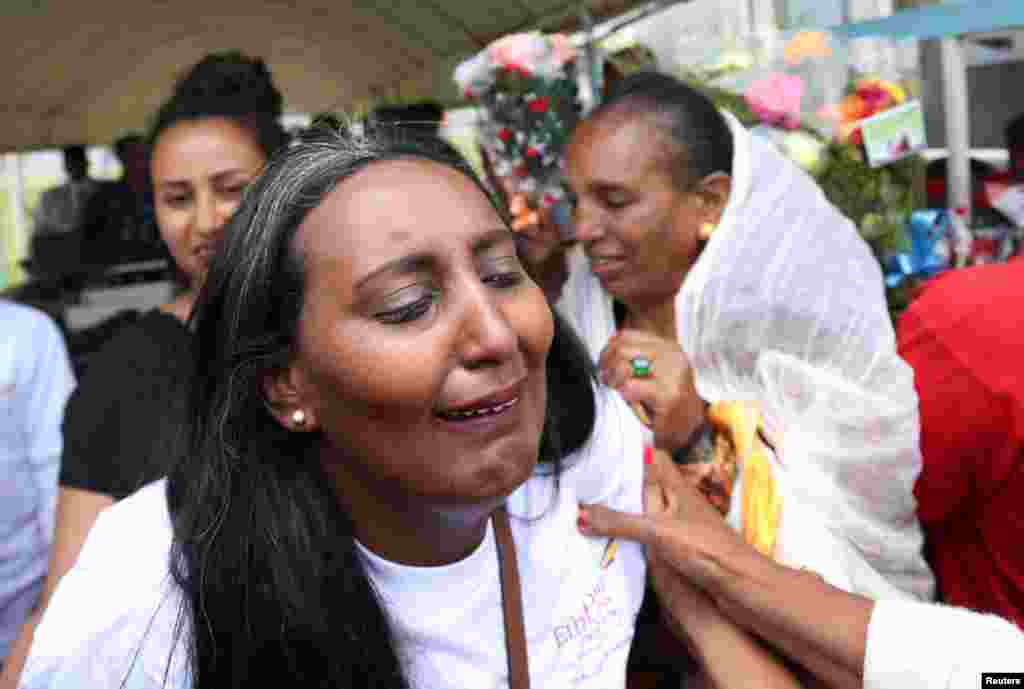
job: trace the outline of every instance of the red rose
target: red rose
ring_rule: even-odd
[[[540,155],[540,151],[536,148],[531,146],[526,149],[525,154],[528,157],[537,157]]]
[[[505,126],[498,131],[497,135],[499,139],[503,142],[508,142],[512,137],[512,131]]]
[[[522,65],[513,62],[505,65],[504,70],[510,75],[518,75],[525,78],[530,76],[530,72],[529,69]]]
[[[546,97],[538,97],[529,101],[527,104],[529,111],[535,113],[546,113],[549,109],[549,99]]]

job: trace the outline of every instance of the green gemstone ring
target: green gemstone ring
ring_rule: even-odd
[[[640,378],[646,378],[651,376],[653,372],[653,366],[652,362],[649,358],[642,356],[637,356],[630,359],[631,370],[633,377]]]

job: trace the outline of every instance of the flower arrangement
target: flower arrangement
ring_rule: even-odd
[[[489,159],[494,176],[508,199],[514,230],[537,223],[538,210],[550,208],[565,198],[561,169],[561,151],[579,117],[578,94],[575,70],[576,51],[566,36],[559,34],[548,35],[533,32],[504,36],[456,68],[454,78],[465,97],[481,106],[481,144]]]
[[[773,141],[785,154],[815,178],[830,201],[854,222],[883,265],[893,254],[910,249],[907,225],[913,211],[924,206],[925,163],[920,157],[910,156],[876,169],[867,162],[860,122],[869,117],[907,102],[912,91],[908,83],[843,69],[849,80],[838,99],[822,103],[820,84],[815,82],[815,71],[830,61],[843,60],[833,49],[828,35],[820,32],[804,32],[789,38],[782,52],[784,60],[765,64],[752,55],[738,60],[735,48],[730,51],[727,67],[721,60],[704,68],[689,66],[676,71],[678,76],[705,92],[720,107],[729,111],[756,133]],[[909,301],[909,283],[888,289],[890,309],[895,317]]]
[[[859,146],[863,144],[863,138],[859,122],[864,119],[906,102],[907,98],[906,91],[900,85],[890,81],[874,78],[858,79],[852,84],[851,92],[838,103],[825,106],[819,111],[820,116],[834,123],[837,136],[841,142]]]

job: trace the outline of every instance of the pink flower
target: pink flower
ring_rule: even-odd
[[[864,102],[870,114],[875,114],[887,109],[894,104],[894,100],[889,91],[876,84],[870,84],[857,89],[857,93]]]
[[[788,129],[795,129],[799,127],[801,113],[800,109],[803,92],[803,82],[799,76],[773,73],[751,84],[744,94],[744,98],[754,114],[764,123]]]
[[[495,65],[503,66],[510,71],[532,72],[540,58],[546,50],[546,45],[542,37],[536,33],[521,33],[508,35],[492,43],[487,49],[488,54]]]

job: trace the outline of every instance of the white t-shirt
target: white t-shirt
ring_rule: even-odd
[[[52,319],[36,309],[0,299],[0,663],[5,658],[9,645],[37,602],[46,572],[49,549],[52,540],[62,445],[61,425],[65,404],[76,383],[62,334]]]
[[[520,573],[532,686],[539,688],[625,687],[626,663],[645,586],[645,565],[642,546],[622,541],[610,563],[605,556],[608,540],[583,537],[576,527],[579,502],[594,503],[633,513],[642,511],[643,429],[618,394],[599,390],[595,434],[581,450],[569,458],[556,495],[551,477],[535,476],[509,497],[508,506]],[[190,686],[181,643],[172,648],[180,594],[168,580],[167,562],[172,535],[165,499],[165,484],[161,480],[102,513],[75,566],[58,587],[38,629],[22,681],[22,689],[80,687],[141,689]],[[476,689],[508,686],[497,551],[490,525],[482,545],[464,560],[441,568],[410,567],[388,562],[361,548],[368,571],[392,618],[407,674],[414,688],[464,687]]]
[[[987,686],[1024,686],[1024,681],[1020,684],[986,684],[981,680],[984,673],[1024,673],[1024,632],[1005,619],[960,608],[909,601],[883,600],[876,603],[869,623],[864,668],[864,689],[974,689]]]

